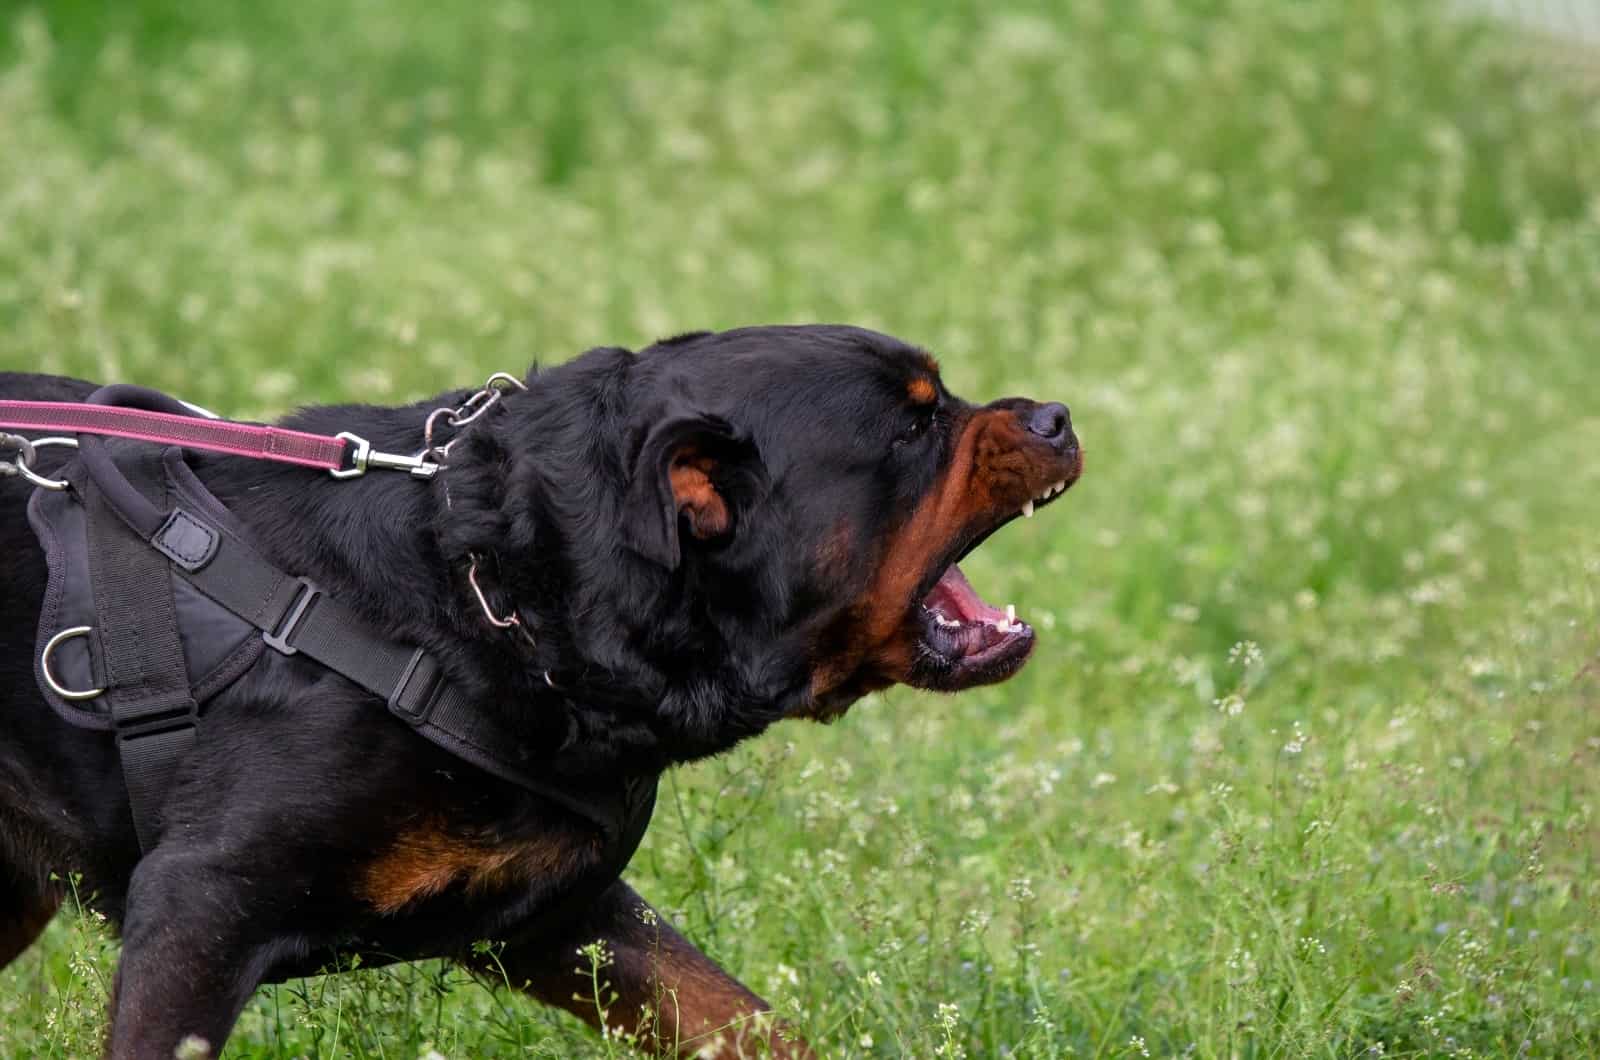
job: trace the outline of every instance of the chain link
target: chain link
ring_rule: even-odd
[[[435,434],[441,422],[452,428],[462,428],[477,420],[497,404],[507,392],[527,390],[525,384],[510,373],[494,372],[481,387],[458,406],[437,408],[431,411],[424,424],[424,447],[419,457],[443,467],[447,465],[450,448],[461,438],[459,433],[448,442],[441,444],[435,440]],[[530,646],[536,645],[535,637],[513,608],[503,616],[496,614],[478,580],[479,555],[472,553],[466,578],[482,613],[491,626],[504,630],[514,630],[524,638]],[[444,491],[446,506],[451,505],[447,480]],[[547,672],[545,682],[555,687]]]
[[[428,416],[424,428],[424,446],[421,456],[442,466],[447,463],[449,450],[460,437],[452,438],[450,442],[440,444],[435,441],[435,433],[440,421],[453,428],[461,428],[473,422],[491,409],[509,390],[526,390],[525,384],[508,372],[494,372],[481,388],[472,394],[459,406],[435,408]]]

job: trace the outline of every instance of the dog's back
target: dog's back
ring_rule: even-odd
[[[96,384],[67,377],[21,372],[0,371],[0,400],[69,401],[81,401],[96,388]]]

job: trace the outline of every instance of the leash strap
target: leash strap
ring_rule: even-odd
[[[48,431],[97,434],[186,447],[335,471],[348,467],[346,439],[272,427],[201,418],[189,413],[173,413],[100,404],[11,400],[0,400],[0,426]]]
[[[369,468],[402,471],[423,479],[434,477],[441,464],[431,445],[422,453],[406,455],[375,451],[366,439],[349,432],[328,436],[257,424],[244,424],[214,418],[159,392],[125,383],[101,387],[85,403],[0,400],[0,427],[68,432],[86,437],[106,436],[183,447],[320,469],[341,480],[363,476]],[[469,422],[499,398],[497,389],[494,396],[464,420],[450,419],[452,426]],[[16,469],[26,472],[25,462],[20,457]]]

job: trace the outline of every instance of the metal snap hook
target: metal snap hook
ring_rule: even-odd
[[[90,635],[93,631],[93,627],[85,625],[63,629],[48,640],[41,652],[40,659],[40,668],[45,681],[52,691],[67,700],[78,701],[96,698],[104,693],[104,688],[80,691],[65,688],[54,677],[50,668],[50,658],[52,653],[59,644],[75,637]]]

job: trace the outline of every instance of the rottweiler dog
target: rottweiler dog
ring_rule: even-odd
[[[956,563],[1002,525],[1051,502],[1080,476],[1084,460],[1065,405],[1010,398],[977,407],[949,393],[930,354],[883,334],[845,326],[779,326],[682,335],[641,351],[605,347],[539,371],[456,437],[443,471],[428,483],[391,473],[343,483],[307,469],[191,452],[188,464],[283,570],[309,577],[391,638],[427,647],[475,702],[546,749],[542,776],[580,792],[600,780],[646,776],[723,751],[785,718],[836,719],[863,695],[898,683],[950,693],[1011,677],[1036,647],[1030,624],[981,600]],[[812,1055],[805,1044],[760,1016],[768,1007],[666,924],[619,878],[570,898],[598,857],[594,823],[564,805],[477,770],[400,725],[367,691],[304,658],[272,654],[208,704],[163,805],[161,841],[141,856],[113,738],[66,724],[43,700],[32,671],[46,565],[24,513],[29,487],[9,477],[0,486],[0,966],[24,950],[56,911],[67,876],[122,935],[105,1055],[121,1060],[165,1060],[192,1035],[219,1049],[256,986],[331,966],[327,954],[362,953],[365,964],[440,956],[483,971],[484,940],[495,940],[493,976],[597,1025],[603,1017],[666,1055]],[[299,410],[283,425],[324,434],[353,430],[389,452],[416,451],[430,410],[460,403],[460,390],[407,407],[339,406]],[[574,970],[576,947],[601,939],[614,958],[604,974],[618,997],[602,1018]],[[81,401],[94,385],[55,377],[0,373],[0,398]],[[527,637],[488,625],[473,590],[519,616]]]

